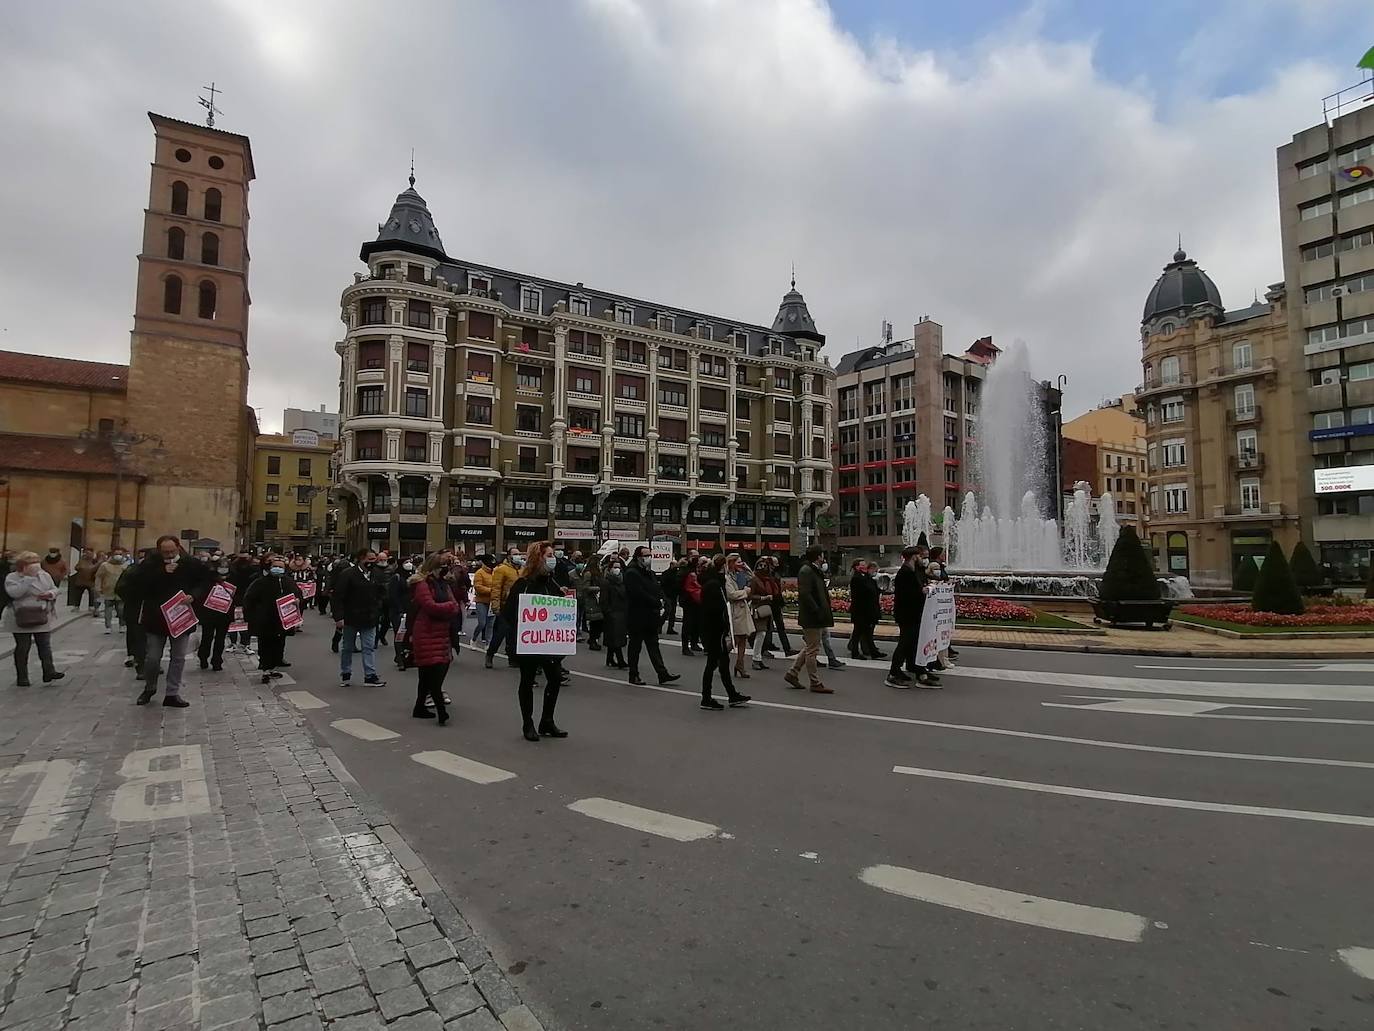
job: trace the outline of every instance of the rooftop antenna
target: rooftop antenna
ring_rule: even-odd
[[[415,184],[414,165],[414,148],[411,148],[410,170],[409,185],[413,188]]]
[[[215,95],[223,91],[218,91],[214,82],[202,88],[209,93],[209,97],[198,97],[198,103],[207,111],[206,120],[207,127],[214,128],[216,115],[224,113],[215,105]]]
[[[795,291],[796,280],[795,273],[795,260],[791,264],[791,289]]]

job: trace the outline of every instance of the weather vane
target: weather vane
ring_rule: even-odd
[[[222,92],[217,90],[215,83],[213,82],[202,88],[209,93],[208,97],[198,97],[198,103],[207,110],[206,121],[207,127],[214,127],[216,115],[224,113],[214,104],[216,94]]]

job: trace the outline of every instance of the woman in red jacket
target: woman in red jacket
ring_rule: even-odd
[[[436,554],[424,563],[418,580],[413,584],[411,609],[414,614],[413,624],[408,631],[414,662],[418,669],[417,696],[412,716],[416,718],[431,718],[437,715],[438,725],[443,726],[449,721],[442,686],[450,665],[452,648],[451,627],[459,611],[459,604],[446,577],[446,569]],[[425,706],[427,696],[432,701],[434,712]]]

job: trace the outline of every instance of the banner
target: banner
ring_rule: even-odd
[[[575,598],[531,594],[519,597],[516,652],[517,656],[532,655],[572,655],[576,653],[577,630],[577,604]]]
[[[940,652],[948,648],[952,638],[955,620],[955,606],[953,585],[947,582],[931,583],[929,593],[925,598],[918,638],[916,665],[925,666],[935,662]]]
[[[225,583],[218,583],[211,588],[203,604],[205,608],[222,614],[230,612],[236,589],[233,585]]]
[[[317,590],[317,585],[314,580],[300,581],[297,585],[305,602],[308,602],[316,596]]]
[[[299,603],[295,595],[291,594],[277,599],[276,606],[283,629],[288,631],[300,627],[304,622],[300,609]]]
[[[235,607],[233,618],[227,630],[228,633],[248,633],[248,625],[245,619],[242,607]]]
[[[161,606],[161,612],[167,626],[170,637],[177,639],[199,623],[190,596],[183,591],[180,591]]]
[[[665,571],[674,563],[674,547],[672,541],[652,541],[651,546],[651,570],[655,573],[661,573]]]

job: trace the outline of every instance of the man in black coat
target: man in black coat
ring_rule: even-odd
[[[879,652],[874,639],[874,632],[881,615],[880,590],[868,564],[862,560],[857,560],[852,567],[853,573],[849,584],[850,598],[850,613],[853,626],[849,646],[850,655],[856,659],[876,659],[885,657],[885,653]]]
[[[145,631],[147,644],[144,671],[144,687],[137,701],[143,706],[155,696],[164,650],[170,652],[163,706],[183,708],[190,704],[180,697],[184,667],[193,634],[190,627],[173,636],[162,607],[181,593],[187,594],[193,604],[201,602],[214,582],[214,576],[203,562],[186,554],[178,538],[166,534],[158,539],[155,551],[139,563],[124,592],[126,608]]]
[[[380,687],[386,684],[377,674],[374,658],[377,629],[382,610],[382,597],[371,573],[378,555],[370,549],[364,548],[356,552],[354,564],[339,571],[332,585],[331,608],[337,630],[342,634],[340,654],[340,683],[346,687],[350,682],[355,645],[360,641],[365,685]]]
[[[909,546],[902,551],[903,564],[893,579],[893,614],[899,628],[899,641],[892,655],[892,663],[885,684],[891,688],[906,689],[912,687],[912,675],[907,670],[913,671],[920,686],[934,688],[940,686],[938,677],[916,666],[916,652],[919,645],[918,637],[928,586],[924,565],[927,549],[920,546]]]
[[[661,624],[664,597],[661,585],[651,570],[649,550],[641,545],[635,549],[631,562],[626,566],[625,581],[628,615],[627,625],[629,641],[629,683],[636,685],[645,684],[639,674],[638,661],[642,646],[647,651],[660,685],[679,680],[680,675],[668,671],[663,661],[659,645],[658,631]]]
[[[664,611],[662,632],[671,635],[676,635],[676,621],[678,604],[684,573],[682,565],[674,560],[660,576],[659,580],[664,598]]]

